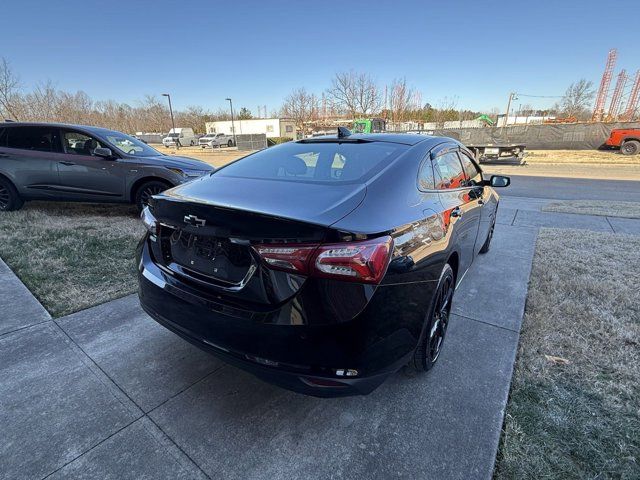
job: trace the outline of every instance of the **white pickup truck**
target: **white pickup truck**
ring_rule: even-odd
[[[203,148],[208,146],[212,148],[225,146],[230,147],[234,146],[233,136],[220,133],[212,133],[204,136],[199,139],[199,145]]]

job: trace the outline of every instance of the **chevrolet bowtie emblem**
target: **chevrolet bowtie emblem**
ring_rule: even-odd
[[[197,216],[193,215],[188,215],[183,218],[185,224],[197,227],[201,227],[205,226],[207,220],[199,218]]]

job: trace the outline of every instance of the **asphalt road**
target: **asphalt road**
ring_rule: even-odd
[[[640,181],[597,180],[593,179],[526,176],[510,175],[511,183],[510,187],[498,190],[500,195],[509,196],[572,200],[598,200],[631,201],[640,202]]]

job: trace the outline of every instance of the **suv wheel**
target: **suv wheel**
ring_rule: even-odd
[[[640,142],[635,140],[631,140],[624,142],[621,146],[621,153],[624,155],[635,155],[640,153]]]
[[[20,209],[23,206],[24,202],[20,197],[17,191],[11,182],[5,179],[0,177],[0,211],[11,211]]]
[[[232,139],[231,141],[230,139],[227,143],[228,148],[229,147],[232,147],[233,145]]]
[[[425,326],[413,357],[409,364],[412,369],[421,372],[431,370],[439,358],[449,321],[452,300],[455,287],[453,271],[449,264],[445,264],[438,285],[434,294],[431,307],[429,313],[425,322]]]
[[[159,181],[149,181],[144,183],[137,189],[134,200],[137,207],[140,212],[148,205],[150,200],[152,196],[160,193],[166,190],[171,187],[167,183]]]

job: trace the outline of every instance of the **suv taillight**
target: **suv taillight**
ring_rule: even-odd
[[[376,284],[380,282],[386,271],[392,251],[392,239],[388,235],[370,240],[332,244],[282,244],[254,245],[254,249],[268,266],[272,268],[310,276],[340,279],[346,281]]]

